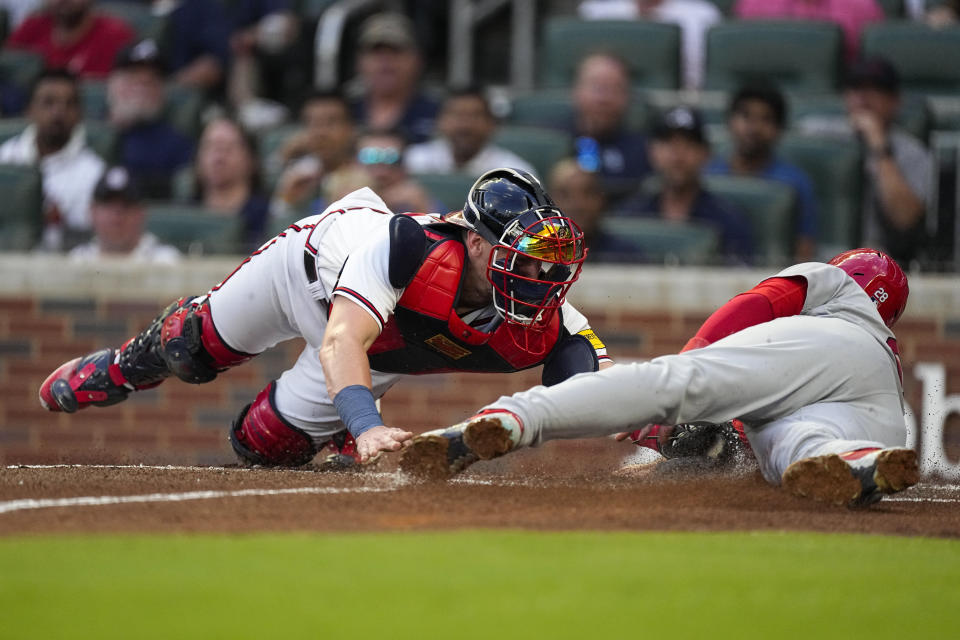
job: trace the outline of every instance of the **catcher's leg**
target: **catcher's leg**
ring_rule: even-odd
[[[240,461],[244,464],[266,466],[301,466],[311,461],[318,451],[310,436],[284,418],[276,408],[275,399],[276,382],[272,382],[259,393],[254,401],[243,408],[230,430],[230,442]]]
[[[209,382],[221,371],[250,359],[252,355],[234,350],[222,340],[211,318],[209,304],[205,297],[183,297],[171,304],[142,332],[117,349],[103,349],[65,363],[50,374],[41,386],[39,394],[41,404],[50,411],[63,411],[71,413],[89,406],[107,406],[124,401],[131,391],[154,387],[171,375],[193,384]]]

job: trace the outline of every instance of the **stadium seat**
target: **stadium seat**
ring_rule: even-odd
[[[679,223],[650,218],[622,217],[608,217],[601,222],[603,231],[628,241],[636,246],[641,254],[643,262],[693,265],[708,263],[715,258],[719,245],[719,235],[715,229],[709,226],[695,223]]]
[[[865,30],[863,36],[863,51],[865,56],[881,56],[889,60],[900,73],[902,90],[943,95],[960,95],[960,66],[954,63],[957,54],[960,50],[960,27],[934,29],[912,21],[894,21],[872,25]]]
[[[257,134],[257,142],[259,159],[265,185],[270,191],[274,188],[283,168],[279,155],[279,151],[287,139],[293,134],[302,129],[302,125],[298,123],[291,123],[267,129]]]
[[[103,158],[106,162],[111,163],[117,161],[119,154],[119,139],[115,130],[108,122],[99,120],[91,120],[89,119],[84,121],[87,137],[87,143],[90,148]]]
[[[877,4],[881,7],[887,20],[895,20],[903,18],[905,13],[904,0],[877,0]]]
[[[36,168],[18,165],[0,164],[0,197],[5,205],[0,210],[0,251],[27,251],[36,246],[40,239],[43,223],[42,204],[43,200],[41,175]]]
[[[314,20],[320,17],[325,10],[338,0],[294,0],[293,4],[297,12],[297,14]]]
[[[460,173],[444,174],[416,174],[412,176],[430,195],[444,206],[442,213],[463,209],[467,193],[479,176]]]
[[[756,256],[758,264],[786,264],[792,255],[795,235],[795,198],[792,188],[784,184],[762,179],[736,176],[707,176],[705,179],[707,188],[722,199],[726,200],[740,208],[749,218],[754,238]]]
[[[237,254],[246,252],[241,242],[242,234],[242,221],[237,217],[225,217],[211,212],[199,206],[165,203],[148,203],[147,229],[158,236],[165,243],[172,244],[185,253],[193,255],[226,254]]]
[[[44,70],[44,61],[41,55],[32,52],[20,50],[2,49],[0,53],[0,84],[16,87],[23,95],[26,100],[35,79]]]
[[[711,28],[707,36],[707,53],[706,88],[732,91],[745,84],[758,83],[775,84],[785,91],[810,92],[832,92],[839,86],[842,45],[842,32],[836,24],[813,21],[783,21],[750,20],[723,22]]]
[[[781,157],[804,170],[811,179],[819,205],[818,233],[817,242],[819,253],[831,256],[843,250],[857,247],[860,236],[862,181],[862,158],[859,146],[842,140],[794,135],[787,135],[782,139],[778,150]]]
[[[30,124],[26,118],[18,117],[16,118],[4,118],[0,119],[0,144],[19,134]]]
[[[717,6],[718,9],[722,12],[725,17],[729,17],[733,16],[733,10],[737,0],[710,0],[711,3]]]
[[[507,122],[513,125],[565,128],[573,121],[574,111],[569,89],[547,89],[519,95],[513,98]],[[651,109],[641,95],[635,95],[628,108],[627,123],[629,130],[642,131],[647,129],[651,116]]]
[[[154,15],[148,3],[138,3],[118,1],[96,2],[98,10],[124,20],[135,32],[138,40],[150,38],[159,43],[164,40],[167,21],[165,16]]]
[[[9,33],[9,14],[6,8],[0,8],[0,45],[2,45],[6,38]]]
[[[644,21],[585,21],[563,16],[546,20],[543,33],[543,44],[539,55],[542,83],[545,88],[569,87],[573,82],[577,64],[587,54],[597,50],[611,51],[623,57],[631,67],[633,88],[677,89],[680,85],[680,30],[676,25]]]
[[[815,122],[828,123],[827,132],[839,133],[844,130],[849,135],[848,115],[842,97],[835,94],[825,95],[789,95],[791,125],[807,131]],[[897,121],[898,125],[919,139],[926,140],[933,123],[928,103],[924,96],[917,94],[904,94],[901,98],[901,103]]]
[[[512,151],[533,165],[539,177],[545,180],[554,164],[561,159],[572,153],[573,143],[570,136],[559,131],[537,127],[511,126],[502,126],[497,132],[494,140],[496,144]]]

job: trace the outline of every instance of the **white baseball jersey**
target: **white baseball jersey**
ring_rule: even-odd
[[[520,416],[525,426],[520,445],[533,445],[548,439],[599,436],[635,429],[649,423],[676,424],[695,422],[720,423],[740,417],[765,477],[776,485],[788,464],[803,458],[870,447],[904,446],[906,438],[899,365],[892,332],[885,326],[871,298],[842,269],[821,263],[804,263],[784,270],[778,276],[803,276],[808,286],[802,313],[751,326],[703,348],[657,358],[645,363],[616,365],[600,372],[580,374],[549,388],[540,386],[499,400],[486,408],[505,408]]]
[[[388,276],[390,243],[388,224],[393,214],[372,190],[363,187],[329,206],[323,213],[302,219],[258,249],[229,276],[208,293],[213,322],[223,340],[235,350],[255,354],[291,338],[302,337],[308,342],[295,365],[281,375],[276,388],[275,403],[283,417],[312,436],[318,445],[344,428],[328,394],[318,354],[327,324],[329,305],[335,295],[349,298],[367,311],[383,327],[404,290],[392,287]],[[566,302],[562,309],[564,325],[571,334],[589,330],[587,319]],[[378,399],[402,377],[398,374],[372,371],[373,394]],[[413,217],[423,225],[440,222],[438,217],[426,214]],[[597,342],[598,356],[606,356],[601,345]]]

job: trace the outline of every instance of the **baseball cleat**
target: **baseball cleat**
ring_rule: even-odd
[[[466,421],[447,428],[426,432],[413,438],[410,445],[402,451],[399,464],[402,471],[421,478],[435,480],[446,479],[464,470],[479,460],[486,460],[501,456],[512,450],[517,444],[523,431],[523,424],[519,417],[511,412],[503,410],[487,410],[476,415]]]
[[[41,386],[39,392],[40,404],[48,411],[72,413],[91,405],[100,406],[108,406],[125,400],[131,390],[115,362],[115,351],[107,348],[64,363],[48,376]]]
[[[802,459],[791,464],[782,475],[782,487],[795,495],[833,504],[854,507],[868,506],[880,500],[884,495],[901,491],[917,483],[919,476],[916,453],[912,450],[903,448],[865,449],[839,454],[833,454]]]

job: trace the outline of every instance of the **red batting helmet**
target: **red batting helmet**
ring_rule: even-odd
[[[858,283],[876,304],[879,313],[887,326],[892,327],[899,318],[905,309],[909,293],[907,278],[897,263],[885,253],[875,249],[860,248],[841,253],[830,260],[828,264],[834,265],[842,269]]]

